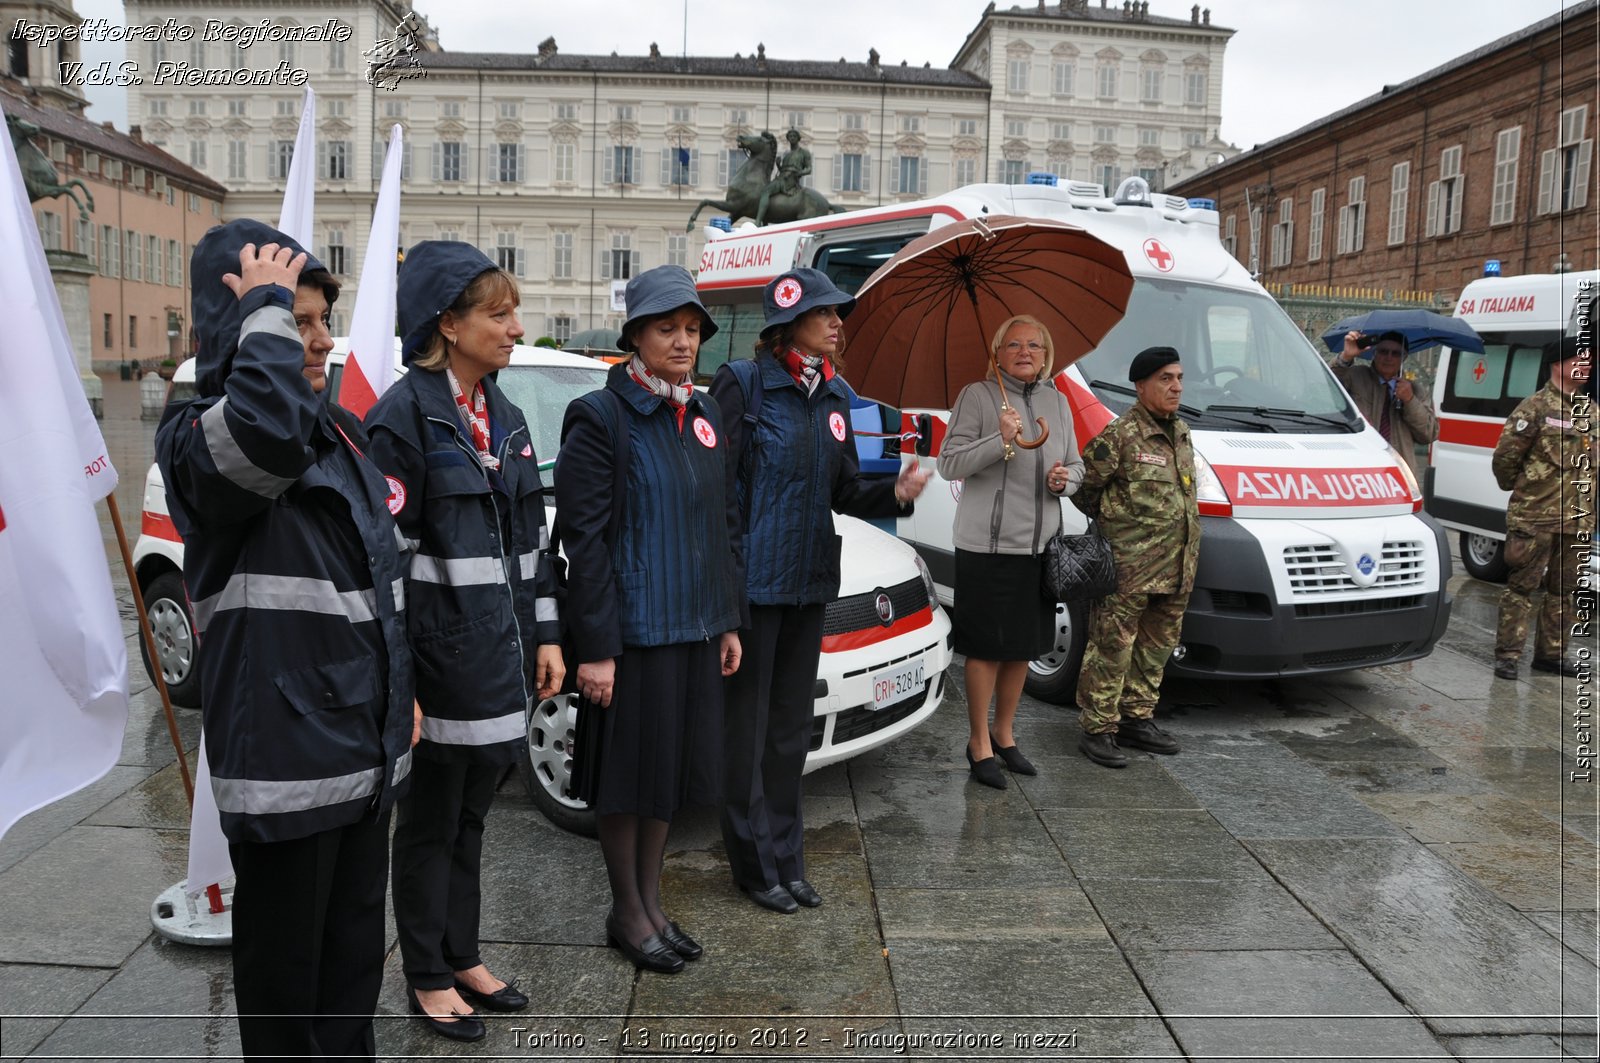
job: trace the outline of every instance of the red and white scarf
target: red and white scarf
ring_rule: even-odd
[[[792,347],[783,355],[783,362],[786,368],[800,386],[806,389],[808,395],[813,394],[822,381],[831,380],[834,375],[833,367],[827,359],[819,355],[807,355]]]
[[[484,390],[480,381],[475,384],[470,401],[464,393],[454,373],[446,366],[446,373],[458,411],[478,453],[481,464],[488,469],[499,469],[500,463],[491,451],[491,435]]]
[[[686,405],[693,393],[692,378],[686,377],[682,384],[673,384],[651,373],[640,358],[636,355],[629,361],[629,372],[636,383],[660,397],[672,408],[681,431]]]

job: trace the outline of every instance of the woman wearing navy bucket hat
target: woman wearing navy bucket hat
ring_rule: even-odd
[[[579,702],[573,788],[595,811],[613,901],[605,925],[608,941],[640,969],[674,974],[703,953],[702,947],[665,914],[659,893],[670,820],[685,803],[714,804],[719,795],[723,679],[740,667],[738,515],[731,498],[723,420],[713,399],[693,387],[692,376],[700,343],[717,331],[684,268],[663,265],[632,278],[626,288],[627,316],[619,343],[633,358],[611,368],[604,388],[575,399],[566,410],[554,484],[569,567],[567,617],[573,640]]]
[[[406,589],[409,631],[423,716],[409,794],[401,802],[393,846],[393,899],[410,1006],[441,1036],[470,1042],[486,1036],[483,1021],[464,1001],[495,1011],[516,1011],[530,1003],[524,993],[490,973],[479,955],[480,863],[484,823],[498,780],[526,740],[524,712],[531,698],[552,696],[562,685],[564,670],[538,463],[524,415],[496,386],[494,372],[507,365],[518,336],[518,283],[469,243],[428,240],[411,249],[399,271],[399,316],[408,373],[385,392],[366,417],[371,457],[388,478],[390,511],[412,550]]]
[[[906,514],[931,475],[908,465],[896,480],[861,478],[850,421],[849,390],[836,374],[845,345],[842,323],[856,303],[821,271],[802,267],[779,276],[764,289],[765,321],[753,359],[730,362],[719,369],[710,387],[725,417],[729,461],[736,464],[738,501],[743,514],[746,621],[740,632],[746,663],[726,684],[723,834],[734,882],[759,906],[785,914],[822,904],[822,897],[807,879],[804,859],[801,778],[810,738],[825,605],[837,595],[840,582],[840,540],[834,532],[831,510],[868,519]]]

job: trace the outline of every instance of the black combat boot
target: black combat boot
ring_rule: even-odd
[[[1533,671],[1556,674],[1575,678],[1578,674],[1577,664],[1564,655],[1548,658],[1535,656],[1530,664]]]
[[[1129,718],[1125,717],[1120,721],[1117,736],[1118,744],[1125,747],[1141,749],[1153,753],[1164,755],[1171,755],[1180,752],[1179,743],[1169,734],[1157,726],[1152,718]]]
[[[1125,768],[1128,763],[1127,757],[1118,747],[1115,733],[1081,733],[1078,743],[1078,748],[1087,758],[1096,763],[1109,768]]]
[[[1494,665],[1494,676],[1499,679],[1514,680],[1518,675],[1518,661],[1514,659],[1497,659]]]

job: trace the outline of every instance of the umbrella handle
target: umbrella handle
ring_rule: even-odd
[[[1040,431],[1038,436],[1031,441],[1023,439],[1019,434],[1015,441],[1015,445],[1027,450],[1033,450],[1043,445],[1049,437],[1049,429],[1043,417],[1036,417],[1036,423]]]

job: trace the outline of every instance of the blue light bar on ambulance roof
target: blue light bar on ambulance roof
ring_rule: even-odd
[[[714,217],[708,223],[710,227],[729,233],[733,232],[733,227],[731,218],[725,217]]]
[[[1210,210],[1216,210],[1216,205],[1215,200],[1208,198],[1189,198],[1187,202],[1191,208]]]
[[[1058,186],[1058,175],[1048,172],[1030,172],[1027,176],[1026,184],[1033,185]]]

